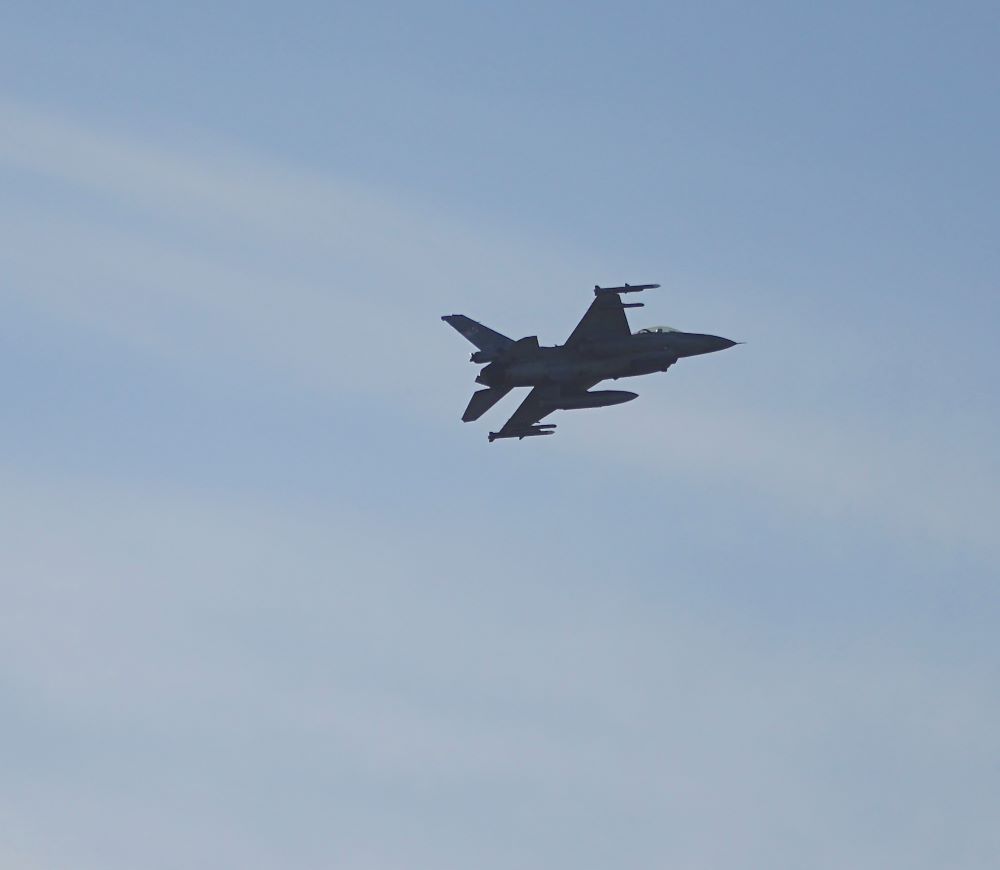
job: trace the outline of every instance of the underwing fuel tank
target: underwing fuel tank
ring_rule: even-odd
[[[624,403],[637,398],[638,394],[628,391],[610,390],[594,391],[573,394],[564,394],[553,400],[553,408],[561,410],[567,410],[600,407]]]

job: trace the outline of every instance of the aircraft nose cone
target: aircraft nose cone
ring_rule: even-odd
[[[713,335],[702,334],[697,336],[694,340],[692,350],[693,354],[704,354],[724,350],[732,347],[739,343],[726,338]]]

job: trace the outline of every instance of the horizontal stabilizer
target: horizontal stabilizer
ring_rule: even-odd
[[[463,423],[477,420],[487,411],[491,408],[510,391],[510,387],[503,388],[491,388],[480,390],[474,393],[462,417]]]

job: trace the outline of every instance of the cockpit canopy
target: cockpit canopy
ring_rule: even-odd
[[[649,327],[638,330],[637,334],[646,334],[665,333],[680,332],[681,330],[668,326],[652,326],[654,327]]]

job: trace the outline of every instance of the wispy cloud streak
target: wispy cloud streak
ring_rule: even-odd
[[[72,220],[26,200],[0,210],[0,224],[7,240],[5,292],[29,294],[34,302],[146,348],[193,371],[228,361],[232,367],[275,367],[327,394],[348,389],[371,392],[420,415],[450,413],[455,398],[427,386],[447,376],[459,385],[461,348],[436,320],[469,287],[470,301],[508,314],[514,307],[505,286],[514,264],[538,286],[561,284],[582,269],[563,252],[551,253],[514,236],[491,238],[452,219],[341,181],[214,145],[150,144],[6,103],[0,117],[0,166],[57,182],[87,197],[83,215]],[[831,522],[839,517],[866,518],[922,547],[928,540],[973,551],[995,563],[999,457],[989,442],[955,445],[949,427],[933,427],[898,442],[856,420],[810,417],[799,407],[765,418],[717,382],[705,402],[672,399],[668,410],[630,405],[627,429],[610,417],[594,418],[573,443],[608,463],[640,464],[668,476],[694,469],[765,493],[789,510],[812,509]],[[565,304],[550,294],[537,305],[542,322],[566,318]],[[154,232],[128,225],[130,213],[166,222]],[[733,367],[751,347],[730,352]]]

